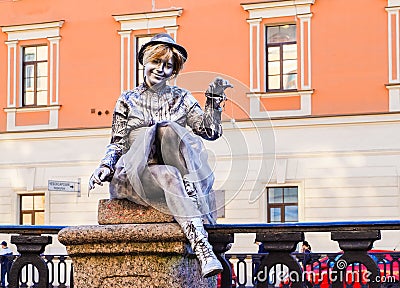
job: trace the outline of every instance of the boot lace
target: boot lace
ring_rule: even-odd
[[[192,197],[196,195],[196,190],[194,186],[194,184],[184,177],[183,180],[184,186],[187,193],[189,197]]]
[[[196,238],[196,227],[192,224],[194,223],[188,222],[186,223],[188,224],[184,226],[185,231],[184,231],[187,236],[187,237],[189,240],[193,239],[193,242]]]
[[[213,254],[211,249],[204,241],[204,237],[199,243],[198,241],[196,249],[197,248],[199,253],[202,257],[205,262],[209,262],[206,260],[210,260],[212,258]]]

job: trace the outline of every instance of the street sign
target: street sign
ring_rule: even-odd
[[[48,190],[51,191],[71,192],[78,192],[78,196],[80,196],[80,180],[79,178],[78,182],[66,181],[52,180],[48,180]]]

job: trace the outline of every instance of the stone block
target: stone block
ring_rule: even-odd
[[[154,287],[161,288],[209,288],[216,287],[216,277],[202,279],[200,265],[196,257],[189,253],[187,241],[178,223],[150,223],[146,224],[93,225],[63,228],[58,235],[59,241],[65,245],[74,265],[74,288],[123,288],[127,287],[144,288]]]
[[[124,199],[100,199],[98,207],[98,222],[100,225],[115,224],[147,223],[162,223],[175,222],[174,217],[171,215],[165,214],[151,207],[147,207],[142,205],[137,204],[131,201]]]

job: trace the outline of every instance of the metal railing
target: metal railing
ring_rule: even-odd
[[[309,262],[303,263],[304,257],[304,253],[293,253],[291,254],[299,264],[302,270],[302,274],[298,275],[294,272],[289,271],[286,265],[282,264],[277,264],[268,272],[260,268],[261,261],[269,254],[267,253],[254,254],[242,253],[237,254],[227,254],[226,257],[232,265],[234,269],[232,283],[235,284],[229,287],[256,287],[259,280],[268,282],[267,287],[289,287],[293,286],[293,281],[300,277],[303,282],[303,287],[331,287],[335,279],[342,276],[345,283],[345,287],[369,287],[367,277],[369,274],[368,269],[362,264],[358,262],[347,265],[346,271],[341,275],[334,272],[335,264],[343,265],[345,262],[337,262],[344,253],[311,253],[311,258]],[[368,254],[378,266],[379,270],[379,277],[377,279],[382,287],[400,287],[399,280],[399,266],[400,251],[375,252],[372,250]]]
[[[64,226],[35,226],[13,225],[4,225],[0,227],[0,233],[7,234],[12,234],[11,239],[11,243],[17,246],[18,255],[13,256],[12,265],[7,268],[6,278],[9,288],[28,287],[42,288],[55,287],[73,287],[72,272],[72,265],[68,272],[67,261],[71,261],[67,256],[43,255],[46,246],[52,243],[52,239],[51,234],[57,234]]]
[[[337,288],[342,287],[399,287],[399,258],[397,253],[391,253],[387,256],[390,261],[389,266],[381,264],[384,258],[380,262],[375,260],[368,253],[372,248],[375,241],[381,239],[381,230],[400,230],[400,220],[381,220],[377,221],[367,221],[317,222],[280,223],[266,224],[230,224],[206,225],[209,237],[217,253],[227,253],[230,243],[234,242],[234,235],[242,233],[256,233],[256,241],[262,243],[266,254],[259,258],[259,263],[252,261],[251,278],[251,284],[246,281],[242,282],[239,275],[238,287],[255,287],[259,288],[275,286],[280,287],[291,287],[298,288],[308,286]],[[314,261],[307,265],[302,265],[297,258],[293,255],[299,243],[304,240],[306,232],[330,232],[332,241],[338,242],[341,251],[340,257],[332,256],[324,263],[318,264],[320,260]],[[220,258],[224,268],[221,279],[221,287],[232,287],[232,276],[231,265],[226,256]],[[381,270],[397,271],[397,277],[394,281],[392,276],[386,273],[382,274]],[[240,265],[244,265],[244,256],[237,256],[237,270],[240,270]],[[354,277],[360,277],[354,280],[346,278],[353,271]],[[313,275],[317,275],[317,280],[309,281]],[[389,282],[382,277],[391,277]],[[233,260],[232,256],[228,259]]]
[[[335,222],[293,223],[271,224],[228,224],[206,225],[210,240],[224,268],[223,272],[218,282],[220,288],[241,287],[377,287],[399,287],[400,252],[392,251],[370,251],[375,241],[381,239],[381,230],[400,230],[400,220],[389,220],[387,221]],[[27,287],[47,288],[52,287],[73,287],[73,267],[71,259],[66,255],[43,255],[44,248],[51,243],[51,234],[56,234],[65,226],[0,226],[0,234],[12,234],[11,243],[16,245],[19,255],[12,256],[13,263],[8,274],[8,288]],[[334,253],[311,253],[308,262],[304,262],[304,254],[295,252],[299,242],[303,241],[305,232],[330,232],[332,241],[337,241],[342,252]],[[266,253],[254,254],[231,254],[227,253],[234,240],[234,236],[242,233],[256,233],[255,241],[261,242]]]

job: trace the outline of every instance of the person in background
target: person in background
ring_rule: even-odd
[[[303,241],[302,246],[302,253],[304,253],[303,266],[304,267],[311,262],[311,247],[308,241]]]
[[[308,241],[303,241],[302,244],[302,253],[304,253],[304,257],[302,263],[304,271],[307,271],[306,266],[307,264],[311,264],[311,270],[312,268],[312,263],[311,250],[311,246]],[[312,277],[308,277],[311,275],[309,274],[305,274],[308,276],[304,279],[304,283],[306,288],[310,288],[314,286]]]
[[[254,282],[257,283],[258,283],[259,277],[258,273],[261,271],[259,271],[260,265],[264,259],[266,255],[264,255],[260,257],[259,262],[257,261],[255,262],[253,270],[253,275],[255,275],[255,279]],[[254,244],[256,244],[258,246],[258,250],[257,252],[258,254],[262,254],[269,253],[265,250],[264,246],[264,243],[262,242],[255,241]]]
[[[3,288],[7,286],[5,284],[6,280],[6,276],[11,268],[12,262],[9,258],[9,256],[12,256],[13,254],[12,250],[7,246],[7,242],[6,241],[2,241],[1,244],[0,256],[1,266],[1,285],[0,287]]]

